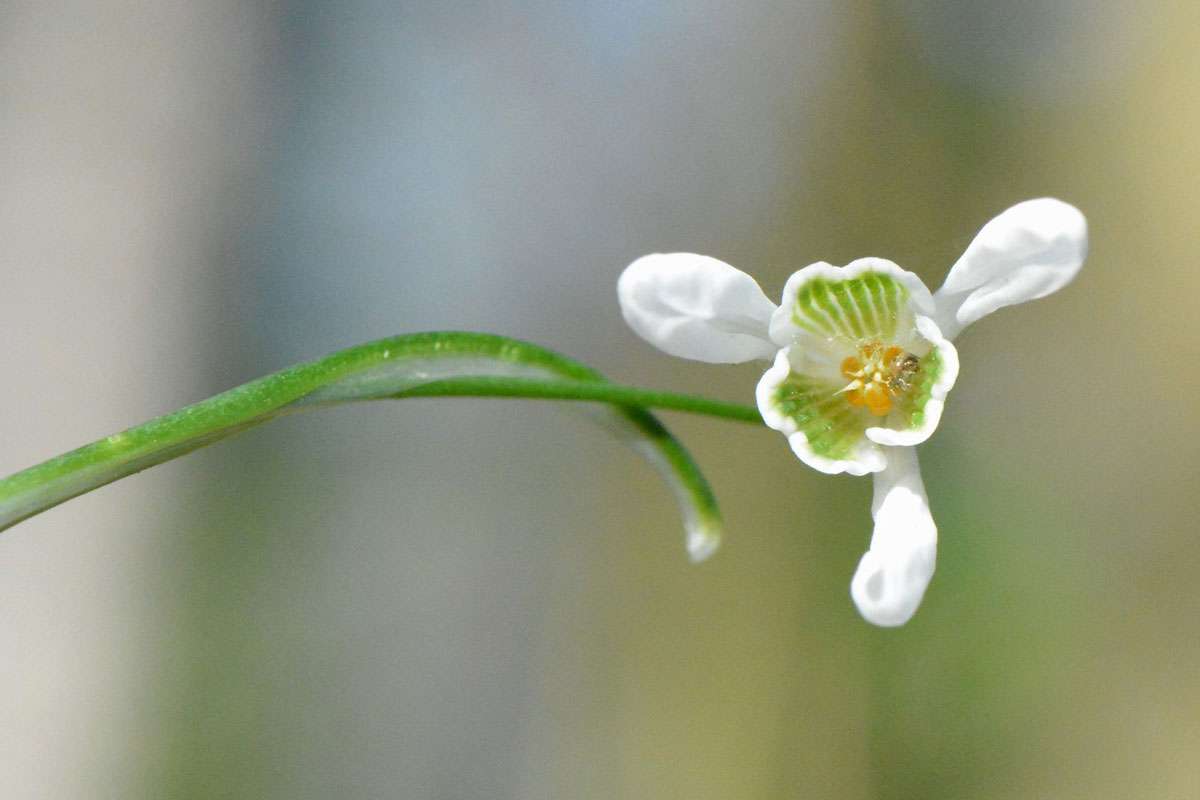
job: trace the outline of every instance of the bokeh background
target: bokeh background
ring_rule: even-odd
[[[750,402],[759,367],[688,364],[653,351],[622,325],[613,288],[622,266],[645,252],[691,249],[750,270],[776,296],[790,272],[813,261],[889,256],[935,285],[984,221],[1018,200],[1050,194],[1077,204],[1090,218],[1093,251],[1078,281],[1058,296],[993,315],[958,340],[964,367],[938,435],[920,451],[942,541],[937,575],[918,616],[901,630],[872,629],[855,614],[847,583],[870,532],[869,481],[820,475],[796,462],[777,433],[719,421],[667,415],[713,481],[727,518],[727,544],[708,564],[689,566],[672,500],[637,457],[559,406],[518,401],[404,401],[292,417],[63,505],[0,536],[0,781],[5,797],[806,798],[1195,798],[1200,781],[1200,559],[1195,484],[1200,445],[1195,214],[1200,194],[1200,6],[1184,2],[538,2],[16,2],[0,6],[0,317],[3,321],[0,472],[6,473],[286,365],[375,337],[428,329],[487,330],[545,343],[624,381]]]

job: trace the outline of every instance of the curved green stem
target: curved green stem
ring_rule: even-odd
[[[592,401],[643,408],[665,409],[762,425],[763,421],[757,408],[694,395],[665,392],[624,385],[607,383],[585,383],[517,378],[468,377],[441,380],[403,391],[391,396],[397,399],[416,397],[489,397],[551,400]]]
[[[688,453],[646,408],[663,408],[746,422],[762,422],[755,408],[698,397],[610,384],[592,368],[535,345],[489,334],[446,332],[398,336],[354,347],[265,377],[54,458],[0,480],[0,531],[73,497],[289,413],[350,401],[457,396],[525,398],[582,401],[605,404],[604,422],[650,462],[670,484],[683,513],[690,555],[698,561],[712,552],[720,537],[720,517],[711,489]]]

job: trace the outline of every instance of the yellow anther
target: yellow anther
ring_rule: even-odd
[[[902,395],[911,389],[913,379],[920,366],[918,357],[895,345],[885,346],[876,340],[860,343],[857,356],[848,356],[841,363],[841,374],[851,382],[837,393],[845,395],[848,403],[855,407],[864,407],[875,416],[886,416],[893,408],[893,399]]]
[[[865,402],[868,409],[874,416],[884,416],[891,411],[892,401],[887,389],[882,383],[874,381],[863,390]]]

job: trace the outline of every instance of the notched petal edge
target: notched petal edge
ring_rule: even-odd
[[[756,388],[756,401],[765,423],[786,436],[793,451],[804,463],[826,474],[846,473],[858,476],[882,470],[886,467],[887,459],[881,447],[865,437],[859,414],[835,397],[836,389],[814,383],[810,379],[792,372],[789,347],[779,352],[773,365],[761,378]],[[844,409],[836,412],[823,408],[815,396],[827,396]]]
[[[922,382],[915,386],[907,409],[902,412],[907,415],[908,428],[900,430],[881,426],[869,427],[865,433],[868,438],[883,446],[912,446],[923,442],[931,436],[939,424],[946,398],[956,382],[959,370],[959,362],[956,348],[943,336],[933,320],[924,316],[917,316],[915,322],[917,331],[931,346],[930,352],[921,360],[925,371]]]
[[[822,262],[814,263],[794,273],[785,284],[781,305],[771,318],[770,337],[779,346],[791,345],[802,330],[818,335],[855,339],[893,336],[895,327],[912,313],[931,315],[934,308],[932,295],[919,277],[884,258],[868,257],[855,260],[841,268]]]

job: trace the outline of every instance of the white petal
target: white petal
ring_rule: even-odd
[[[885,259],[865,256],[839,268],[822,261],[811,264],[794,273],[786,282],[781,305],[770,321],[770,336],[780,347],[790,345],[806,329],[814,333],[839,336],[853,340],[862,338],[862,327],[868,328],[867,335],[889,337],[888,331],[870,330],[870,324],[864,324],[856,331],[849,316],[864,313],[854,298],[847,298],[852,308],[847,309],[834,304],[825,305],[797,304],[802,289],[812,282],[821,281],[838,284],[853,281],[868,273],[881,273],[894,281],[901,296],[897,297],[899,317],[891,316],[891,325],[906,325],[913,312],[928,315],[936,308],[930,292],[918,276]],[[869,313],[862,321],[882,322],[885,318],[883,308]],[[879,286],[879,292],[887,292],[887,287]]]
[[[908,622],[918,607],[935,569],[937,531],[929,510],[915,449],[910,447],[888,448],[887,467],[874,475],[874,495],[872,509],[875,525],[869,550],[861,559],[851,584],[851,595],[862,616],[871,623],[882,626],[898,626]]]
[[[624,318],[637,334],[665,352],[679,357],[715,363],[733,363],[772,358],[778,349],[768,338],[769,321],[776,308],[750,276],[719,260],[701,255],[677,253],[644,256],[628,266],[618,280],[618,296]]]
[[[939,372],[922,409],[921,424],[902,430],[881,426],[867,428],[865,434],[871,441],[888,446],[912,446],[923,442],[931,436],[939,424],[947,395],[955,383],[959,370],[959,363],[956,347],[943,337],[934,321],[928,317],[917,315],[914,320],[915,329],[937,354],[940,363]]]
[[[783,411],[776,402],[776,393],[792,373],[795,366],[793,360],[804,363],[805,354],[796,352],[795,348],[785,348],[780,350],[773,365],[761,378],[756,388],[756,397],[758,408],[767,426],[779,431],[785,435],[794,453],[806,464],[826,474],[846,473],[858,476],[882,470],[886,467],[885,449],[862,435],[846,453],[836,458],[816,452],[796,420]],[[834,428],[831,420],[826,430]]]
[[[944,284],[935,295],[937,307],[936,321],[946,337],[952,339],[966,326],[1002,307],[1040,298],[1059,290],[1073,279],[1082,264],[1087,252],[1087,225],[1082,213],[1071,205],[1055,199],[1041,198],[1020,203],[1008,209],[985,225],[950,271]]]

